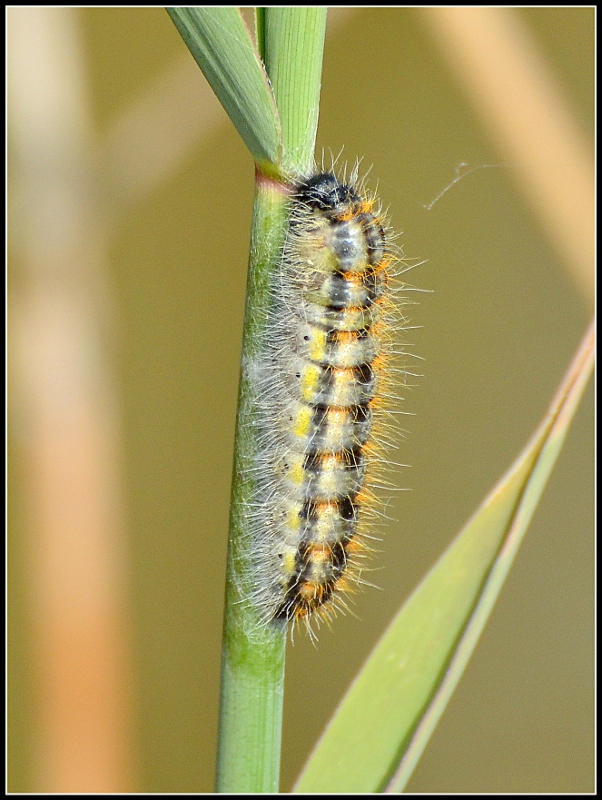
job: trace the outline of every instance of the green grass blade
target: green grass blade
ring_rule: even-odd
[[[593,325],[585,338],[547,412],[529,445],[402,608],[352,685],[319,742],[294,789],[300,793],[401,791],[407,782],[472,653],[493,606],[551,472],[591,372],[593,361]]]
[[[202,8],[196,7],[174,7],[167,10],[190,51],[249,149],[255,161],[266,174],[275,174],[274,165],[279,165],[282,155],[282,144],[279,118],[273,95],[262,63],[251,36],[238,9],[227,7]]]
[[[268,7],[260,10],[257,15],[257,31],[259,47],[266,66],[280,115],[284,147],[283,166],[284,171],[294,176],[307,175],[313,165],[316,133],[318,123],[323,51],[327,11],[326,7]]]

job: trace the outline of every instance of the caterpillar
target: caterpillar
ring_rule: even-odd
[[[343,593],[362,582],[373,519],[379,514],[375,492],[386,436],[386,407],[390,397],[392,342],[391,331],[398,327],[399,307],[394,304],[392,283],[399,260],[388,225],[375,198],[365,196],[362,183],[356,188],[357,167],[348,182],[325,170],[299,181],[291,190],[288,228],[279,266],[271,286],[271,309],[257,370],[258,418],[258,455],[254,467],[253,550],[256,555],[252,600],[266,624],[304,623],[313,637],[312,623],[330,619],[335,612],[347,608]]]

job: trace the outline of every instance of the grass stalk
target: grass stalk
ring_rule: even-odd
[[[249,469],[257,453],[253,422],[256,406],[256,387],[253,382],[252,367],[261,347],[264,325],[269,311],[271,277],[278,265],[287,222],[287,188],[257,171],[243,346],[232,497],[223,646],[217,786],[218,792],[278,792],[279,776],[286,635],[286,627],[262,627],[255,609],[245,601],[253,589],[250,585],[252,549],[248,512],[253,496],[253,473]],[[262,9],[257,13],[258,37],[281,117],[285,155],[281,167],[283,173],[292,176],[306,174],[313,162],[318,115],[321,70],[326,14],[325,9]]]

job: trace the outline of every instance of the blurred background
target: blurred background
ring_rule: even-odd
[[[12,9],[8,11],[9,296],[8,789],[12,792],[208,792],[213,790],[228,510],[253,184],[252,160],[162,8]],[[288,651],[282,782],[287,792],[339,699],[395,612],[525,444],[544,413],[593,312],[593,248],[594,9],[590,8],[468,9],[333,9],[328,23],[317,153],[344,150],[342,159],[364,158],[409,260],[425,262],[406,277],[423,290],[410,316],[417,328],[403,335],[420,357],[414,389],[404,391],[404,436],[394,460],[413,465],[390,476],[402,488],[390,505],[391,523],[375,560],[374,588],[356,595],[351,614],[322,632],[317,649],[302,635]],[[473,659],[407,789],[414,792],[593,792],[593,390],[589,389],[517,562]],[[428,211],[426,207],[462,172],[467,172]]]

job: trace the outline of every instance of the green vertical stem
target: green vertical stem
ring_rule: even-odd
[[[253,499],[253,471],[248,467],[254,463],[258,449],[253,421],[256,410],[257,389],[252,367],[260,349],[270,300],[270,275],[278,262],[286,227],[287,188],[257,173],[243,347],[232,495],[230,537],[228,558],[220,714],[217,790],[221,792],[278,792],[286,632],[285,626],[263,625],[256,609],[247,599],[252,591],[250,505]]]
[[[271,7],[263,9],[263,14],[258,16],[258,26],[259,46],[264,48],[263,56],[280,116],[284,149],[282,166],[285,174],[307,175],[313,166],[315,143],[318,122],[323,52],[327,11],[325,7],[304,7],[296,8]]]
[[[218,755],[217,791],[232,793],[277,793],[279,778],[286,633],[285,624],[262,624],[257,610],[249,599],[253,592],[253,540],[250,521],[254,492],[254,469],[259,449],[255,421],[258,393],[256,363],[262,347],[266,321],[270,312],[272,278],[278,267],[287,224],[287,201],[291,187],[268,178],[257,169],[256,186],[245,319],[228,556]],[[268,171],[286,174],[293,181],[312,166],[317,123],[326,9],[258,9],[258,38],[282,122],[285,155],[279,169]]]

